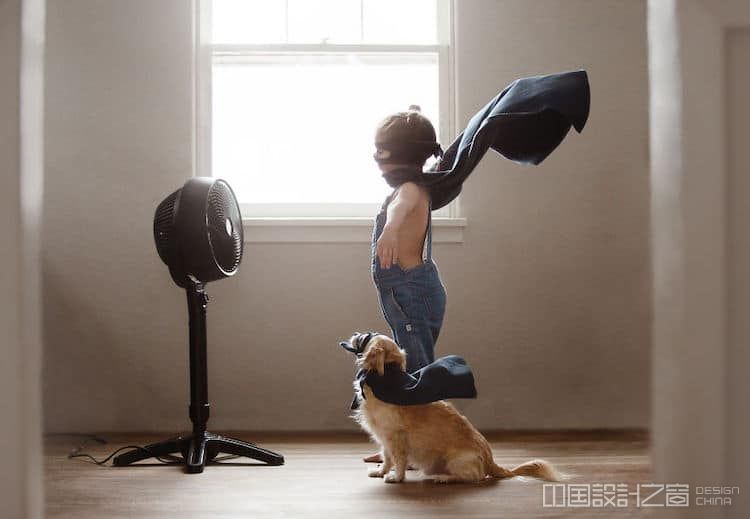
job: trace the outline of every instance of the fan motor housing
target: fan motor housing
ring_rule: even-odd
[[[195,177],[188,180],[181,189],[168,196],[157,208],[154,220],[154,237],[159,256],[169,268],[171,276],[180,287],[186,287],[193,277],[202,284],[234,275],[237,271],[242,257],[244,240],[240,210],[235,196],[229,184],[223,180],[206,177]]]

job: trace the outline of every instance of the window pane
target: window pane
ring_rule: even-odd
[[[309,55],[251,57],[242,62],[219,62],[214,63],[213,92],[212,175],[228,179],[242,203],[379,203],[390,190],[381,177],[380,172],[372,158],[375,126],[388,114],[406,109],[410,104],[418,104],[439,130],[438,109],[438,75],[437,56],[432,54],[364,55],[350,54],[333,56]]]
[[[436,0],[363,0],[363,42],[368,43],[386,44],[390,43],[413,44],[437,44],[437,23]]]
[[[437,0],[223,0],[212,0],[212,30],[214,43],[233,44],[324,43],[357,44],[361,43],[390,44],[437,44]]]
[[[361,15],[360,2],[356,0],[288,0],[289,9],[288,13],[289,43],[327,43],[356,44],[361,42]]]
[[[226,44],[251,43],[284,43],[286,39],[286,11],[285,2],[281,0],[212,0],[212,42]]]

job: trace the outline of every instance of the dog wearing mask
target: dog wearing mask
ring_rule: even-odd
[[[369,472],[370,477],[384,478],[385,483],[399,483],[404,481],[407,465],[419,470],[438,483],[477,483],[492,478],[507,478],[517,476],[528,476],[556,482],[560,477],[552,466],[544,460],[532,460],[510,469],[503,468],[494,462],[490,445],[481,433],[450,403],[440,400],[422,404],[400,405],[384,401],[376,395],[390,395],[404,392],[410,401],[420,401],[419,380],[412,378],[404,384],[406,367],[406,353],[388,336],[373,333],[361,334],[357,333],[347,342],[340,343],[342,347],[357,355],[357,364],[360,369],[354,385],[357,403],[354,418],[381,448],[383,462],[380,467]],[[466,371],[460,362],[448,362],[448,372],[455,365],[461,379],[458,392],[449,396],[469,397],[462,385]],[[421,371],[425,379],[433,377],[435,371],[444,372],[444,366],[428,366]],[[403,386],[392,391],[384,387],[383,381],[390,379]],[[440,375],[436,380],[448,380]],[[473,391],[473,376],[470,385]]]

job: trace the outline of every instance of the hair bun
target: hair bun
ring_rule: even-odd
[[[419,105],[413,104],[409,106],[408,110],[416,112],[421,113],[421,108]]]

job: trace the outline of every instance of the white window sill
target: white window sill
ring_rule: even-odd
[[[245,243],[350,243],[370,242],[374,218],[364,217],[341,218],[337,217],[324,218],[318,217],[311,217],[279,218],[275,217],[261,218],[243,218],[244,239]],[[433,217],[433,243],[463,243],[463,231],[467,224],[466,218]]]

